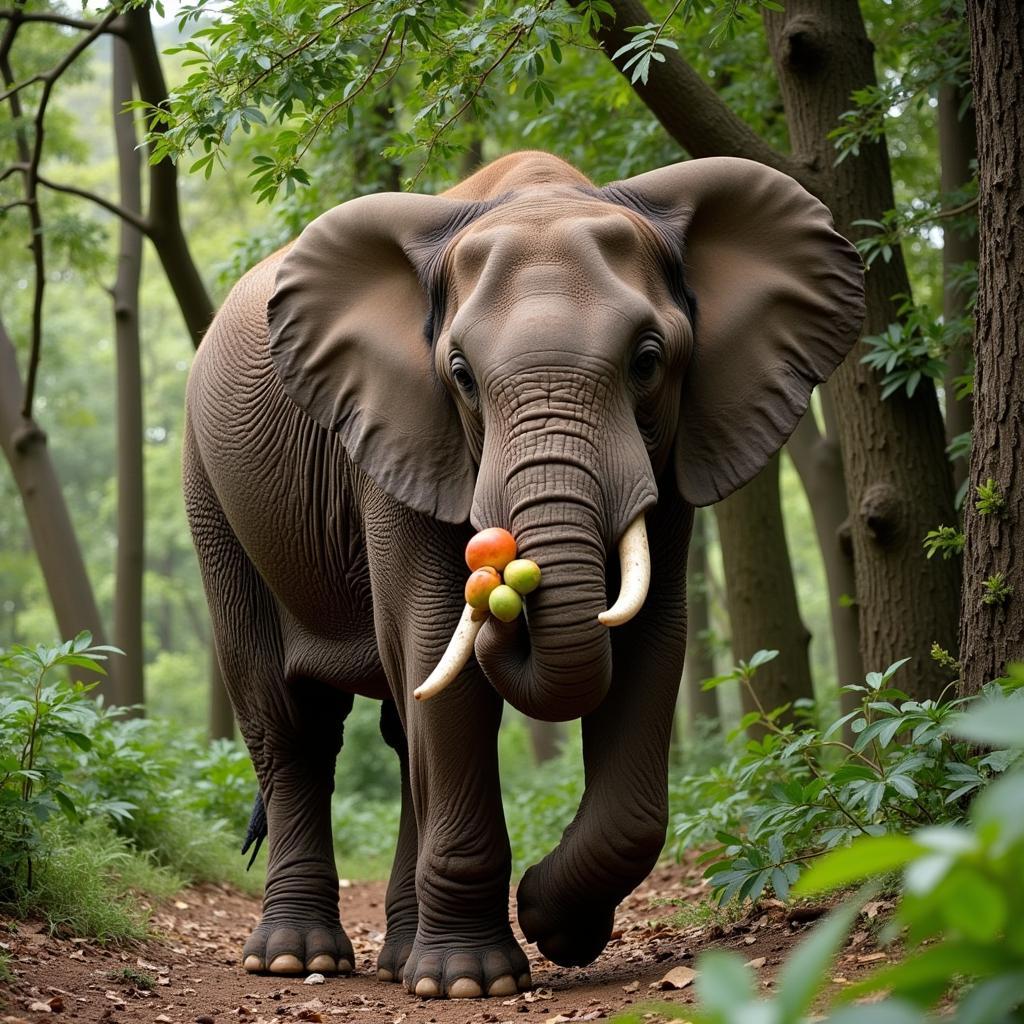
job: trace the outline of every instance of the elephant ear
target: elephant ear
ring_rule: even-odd
[[[421,280],[432,257],[468,215],[471,204],[416,194],[382,194],[359,198],[336,207],[308,225],[282,260],[268,307],[271,358],[288,396],[322,426],[337,433],[351,459],[390,495],[415,510],[455,524],[468,519],[475,480],[473,464],[460,427],[457,412],[434,371],[431,341],[425,334],[431,302]]]
[[[783,445],[807,407],[813,388],[831,374],[856,342],[864,314],[863,267],[855,248],[833,229],[830,211],[792,178],[762,164],[734,157],[691,160],[641,175],[609,188],[660,223],[683,253],[685,283],[696,296],[694,350],[684,379],[675,454],[677,483],[686,501],[703,506],[724,498],[750,480]]]

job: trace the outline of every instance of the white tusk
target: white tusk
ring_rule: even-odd
[[[476,636],[487,617],[487,609],[476,610],[467,604],[446,650],[438,664],[431,674],[413,693],[416,700],[425,700],[438,694],[457,678],[473,653]]]
[[[618,544],[621,572],[620,593],[613,606],[598,616],[599,621],[606,626],[622,625],[634,617],[642,608],[649,589],[651,574],[649,550],[644,517],[643,512],[632,521],[623,534]]]

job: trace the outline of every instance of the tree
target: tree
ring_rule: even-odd
[[[711,624],[708,587],[709,570],[707,556],[708,541],[707,530],[708,512],[700,509],[695,511],[687,564],[687,643],[683,674],[683,686],[688,704],[689,730],[692,734],[699,719],[715,719],[719,718],[718,695],[716,690],[704,690],[701,683],[715,675],[713,651],[709,641]]]
[[[974,419],[970,473],[971,493],[965,516],[965,563],[961,634],[962,685],[965,692],[974,693],[987,681],[1002,674],[1008,661],[1024,660],[1024,555],[1020,518],[1024,509],[1024,482],[1020,454],[1024,438],[1024,301],[1024,187],[1020,171],[1024,157],[1024,13],[1019,4],[1006,4],[991,0],[968,0],[980,187],[977,325],[974,347],[975,364]]]
[[[119,227],[119,247],[116,278],[111,293],[114,309],[117,368],[117,480],[118,492],[116,574],[113,626],[114,643],[125,653],[119,668],[120,680],[117,702],[134,706],[144,704],[143,663],[144,488],[141,341],[139,326],[139,287],[142,269],[142,234],[135,225],[122,218]],[[119,177],[120,206],[138,215],[142,207],[141,179],[132,112],[123,108],[132,101],[133,85],[130,50],[122,39],[113,40],[113,85],[111,90]]]
[[[780,656],[757,671],[756,683],[758,696],[766,712],[803,698],[814,698],[808,658],[809,633],[800,616],[780,506],[779,479],[779,454],[749,483],[715,507],[722,552],[733,658],[747,660],[759,649],[778,648]],[[745,687],[742,695],[745,713],[756,709]]]

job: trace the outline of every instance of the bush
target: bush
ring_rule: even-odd
[[[1024,995],[1024,770],[1019,763],[977,795],[963,823],[924,827],[909,835],[892,834],[863,837],[818,859],[794,888],[798,895],[816,894],[902,871],[902,890],[897,909],[882,938],[905,938],[910,950],[901,962],[884,966],[868,978],[843,989],[834,1001],[834,1013],[818,1018],[833,1024],[1010,1024],[1021,1021]],[[666,1007],[659,1011],[669,1017],[683,1016],[694,1024],[802,1024],[812,1007],[828,998],[830,964],[874,889],[870,887],[830,914],[788,958],[775,983],[776,994],[770,1001],[758,1000],[756,978],[735,953],[711,953],[699,958],[696,982],[698,1009]],[[944,721],[944,731],[962,744],[982,744],[991,750],[1012,752],[1018,759],[1024,749],[1024,704],[1019,689],[1024,683],[1024,666],[1018,666],[1003,683],[1010,696],[997,689]],[[929,1015],[955,988],[958,998],[956,1007]],[[640,1023],[638,1013],[617,1018],[620,1024]],[[870,1003],[848,1004],[867,996]]]
[[[843,689],[860,694],[860,707],[820,730],[804,714],[796,723],[778,724],[784,709],[751,712],[741,720],[737,733],[756,726],[764,735],[748,741],[743,751],[707,774],[681,778],[674,783],[674,830],[679,848],[718,843],[703,856],[714,895],[723,902],[735,897],[756,899],[769,887],[784,900],[808,859],[862,836],[875,836],[963,818],[971,795],[1020,758],[1017,749],[982,751],[951,733],[950,726],[967,702],[963,699],[913,700],[891,682],[905,661],[899,661],[882,673],[869,673],[864,684]],[[735,678],[757,699],[753,681],[758,667],[776,654],[764,650],[729,673],[704,684],[713,686]],[[1024,696],[993,682],[975,702],[1021,702]],[[839,732],[848,721],[855,738],[848,744]]]
[[[94,647],[86,633],[53,648],[15,646],[0,653],[0,900],[18,913],[40,913],[54,925],[101,937],[130,937],[144,930],[144,919],[125,908],[123,896],[129,888],[165,895],[189,881],[227,879],[252,890],[259,880],[246,877],[236,850],[250,812],[255,781],[248,757],[241,745],[224,741],[208,745],[197,733],[174,733],[165,722],[124,718],[124,709],[104,707],[90,696],[95,683],[68,682],[64,671],[103,672],[103,661],[112,648]],[[102,870],[85,877],[98,864]]]

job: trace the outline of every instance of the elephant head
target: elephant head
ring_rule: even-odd
[[[732,158],[693,159],[599,189],[554,156],[528,154],[498,162],[446,195],[384,194],[348,201],[309,225],[283,260],[268,311],[273,362],[289,396],[323,426],[338,433],[349,455],[379,486],[412,509],[446,522],[506,527],[544,572],[543,585],[527,599],[528,624],[462,621],[444,675],[452,679],[473,650],[491,683],[515,706],[538,719],[568,719],[593,711],[611,684],[610,626],[636,614],[646,593],[644,515],[672,476],[686,502],[701,506],[723,498],[752,478],[785,441],[807,406],[812,389],[833,371],[857,338],[863,312],[862,266],[853,247],[833,230],[828,210],[791,178],[757,163]],[[621,598],[607,614],[608,555],[619,547],[624,560]]]

